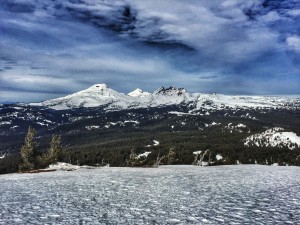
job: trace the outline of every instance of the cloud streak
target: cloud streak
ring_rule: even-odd
[[[50,1],[46,0],[4,0],[0,7],[0,91],[0,102],[19,101],[39,101],[83,89],[94,83],[106,82],[115,89],[126,93],[137,87],[150,92],[162,85],[172,85],[183,86],[192,92],[219,92],[227,94],[291,94],[300,95],[300,33],[299,16],[300,4],[291,0],[278,1],[274,0],[264,1],[249,0],[225,1],[201,1],[191,0],[187,1],[173,0],[159,1],[117,0],[119,1],[65,0]]]

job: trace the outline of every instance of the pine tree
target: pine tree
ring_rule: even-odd
[[[50,163],[56,163],[61,160],[62,160],[63,153],[63,149],[61,145],[61,136],[59,135],[53,135],[52,138],[50,148],[48,152],[48,158],[49,156]]]
[[[26,135],[24,144],[21,148],[20,152],[21,158],[21,162],[19,166],[19,170],[22,171],[28,171],[33,169],[36,168],[37,158],[37,157],[39,153],[38,148],[38,144],[35,140],[36,136],[36,130],[30,126],[28,129],[27,135]]]
[[[137,157],[136,150],[133,146],[131,149],[131,153],[128,161],[127,162],[127,166],[132,166],[130,167],[137,166]]]
[[[168,159],[167,157],[168,161],[169,166],[170,165],[174,163],[178,160],[177,157],[177,155],[175,151],[175,147],[171,148],[170,147],[168,154]]]

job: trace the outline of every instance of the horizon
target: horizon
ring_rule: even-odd
[[[147,93],[153,94],[158,90],[161,88],[173,88],[171,87],[178,89],[183,88],[190,94],[214,94],[219,95],[217,94],[228,96],[243,96],[248,97],[246,96],[253,97],[281,97],[293,99],[297,99],[300,98],[300,95],[246,95],[248,94],[242,95],[244,94],[236,95],[232,95],[214,92],[209,93],[201,92],[191,92],[185,88],[183,87],[167,86],[166,87],[164,86],[159,87],[154,90],[150,91],[146,91],[138,87],[127,93],[121,92],[108,85],[107,86],[107,88],[109,88],[117,92],[128,96],[130,93],[139,89],[144,92],[149,92]],[[78,92],[86,90],[96,85],[98,85],[102,84],[106,85],[105,83],[96,83],[91,86],[87,87],[82,90],[79,90],[75,92],[69,93],[66,94],[58,97],[58,98],[67,96],[68,95],[74,94]],[[37,102],[0,102],[0,104],[4,105],[15,104],[20,104],[39,103]],[[41,101],[38,102],[42,102],[51,99],[45,99]]]
[[[191,93],[219,93],[227,95],[260,96],[300,96],[300,23],[300,3],[292,0],[248,1],[209,1],[183,1],[175,0],[157,1],[120,0],[112,2],[101,0],[95,2],[87,0],[80,1],[20,0],[3,0],[0,6],[0,28],[1,32],[0,49],[0,103],[37,102],[64,96],[84,89],[100,81],[123,93],[128,93],[137,88],[150,92],[161,86],[167,87],[172,86],[185,88]]]

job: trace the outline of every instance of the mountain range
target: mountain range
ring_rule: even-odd
[[[39,103],[32,103],[29,105],[38,106],[42,106],[58,110],[63,110],[84,107],[103,107],[107,110],[118,110],[144,108],[184,104],[189,106],[191,112],[203,109],[215,109],[217,110],[227,108],[287,108],[292,109],[300,106],[300,99],[293,99],[286,97],[245,96],[232,96],[213,93],[212,94],[196,93],[188,93],[186,89],[182,88],[170,87],[168,88],[162,87],[156,90],[152,93],[145,92],[138,88],[135,90],[127,94],[120,93],[112,89],[107,84],[96,84],[86,89],[64,97],[49,100]]]
[[[203,155],[208,148],[215,164],[257,163],[261,164],[300,165],[300,99],[296,98],[269,96],[233,96],[214,93],[190,93],[184,88],[162,87],[150,93],[137,89],[127,94],[120,93],[112,89],[107,84],[96,84],[86,89],[66,96],[37,103],[0,104],[0,161],[13,161],[18,159],[18,154],[29,126],[34,127],[38,133],[38,141],[42,151],[46,151],[49,146],[49,140],[53,134],[61,135],[67,154],[67,161],[72,163],[94,165],[104,160],[115,166],[125,166],[133,147],[138,155],[146,155],[146,159],[139,165],[151,165],[158,155],[167,154],[170,148],[175,149],[178,160],[174,163],[181,164],[190,164],[194,162],[196,156],[193,152],[201,152],[202,156],[207,160]]]

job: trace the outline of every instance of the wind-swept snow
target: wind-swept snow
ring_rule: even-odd
[[[300,220],[299,208],[300,194],[300,167],[281,167],[249,165],[234,166],[203,167],[191,166],[162,166],[158,168],[97,168],[92,170],[58,171],[49,173],[29,174],[9,174],[0,176],[0,224],[10,225],[21,224],[61,224],[66,225],[83,224],[211,224],[297,224]]]

